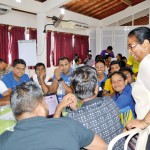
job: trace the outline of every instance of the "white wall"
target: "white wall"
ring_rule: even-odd
[[[28,14],[29,13],[20,12],[12,10],[11,11],[11,12],[7,14],[3,15],[0,16],[0,23],[2,24],[6,24],[19,26],[26,27],[31,27],[35,28],[36,26],[36,15]]]

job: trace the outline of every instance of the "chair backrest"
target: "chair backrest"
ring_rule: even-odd
[[[108,150],[113,150],[113,148],[116,142],[122,138],[128,136],[126,139],[124,147],[124,150],[127,150],[128,148],[128,144],[131,139],[134,135],[139,134],[136,142],[135,149],[136,150],[145,150],[147,140],[149,133],[149,132],[148,128],[147,128],[143,130],[139,129],[140,128],[136,128],[131,130],[130,130],[123,133],[122,133],[111,140],[108,146]]]

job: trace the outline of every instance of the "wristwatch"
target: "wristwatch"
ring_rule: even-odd
[[[60,82],[64,80],[61,78],[57,81]]]

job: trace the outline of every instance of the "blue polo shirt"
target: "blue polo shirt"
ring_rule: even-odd
[[[17,86],[21,84],[21,83],[26,82],[30,80],[27,74],[25,74],[21,77],[19,81],[16,81],[13,75],[13,72],[12,71],[8,73],[3,76],[2,80],[5,84],[7,87],[7,88],[11,88],[13,91],[16,87]]]
[[[126,86],[122,92],[122,93],[115,92],[115,96],[114,94],[113,99],[118,107],[121,109],[127,107],[125,106],[129,106],[131,109],[135,118],[136,115],[135,110],[135,102],[133,98],[131,92],[132,92],[132,88],[129,84],[127,85]]]
[[[73,69],[71,67],[70,70],[68,74],[66,76],[63,72],[61,75],[61,77],[65,83],[69,86],[70,86],[70,78],[72,75]],[[53,79],[54,80],[56,78],[54,74]]]

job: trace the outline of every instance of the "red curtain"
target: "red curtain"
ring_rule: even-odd
[[[47,67],[50,67],[51,66],[50,62],[51,48],[51,31],[47,31],[47,37],[46,35],[47,39],[47,42],[46,40],[47,46]]]
[[[9,57],[8,56],[9,52],[8,47],[8,25],[0,25],[0,58],[2,58],[7,64],[9,61]]]
[[[37,42],[37,30],[36,29],[28,28],[29,32],[29,38],[30,40],[35,39]]]
[[[71,61],[73,58],[73,54],[72,39],[72,34],[58,32],[54,32],[54,65],[57,66],[58,64],[58,59],[61,57],[65,56],[69,58]]]
[[[15,59],[19,58],[18,53],[18,40],[25,40],[25,28],[23,27],[19,27],[13,26],[9,32],[10,32],[10,43],[9,43],[11,58],[12,58],[11,63],[12,65],[12,63]]]
[[[78,54],[81,58],[83,61],[87,56],[89,48],[89,36],[81,35],[74,35],[74,45],[73,54]]]

